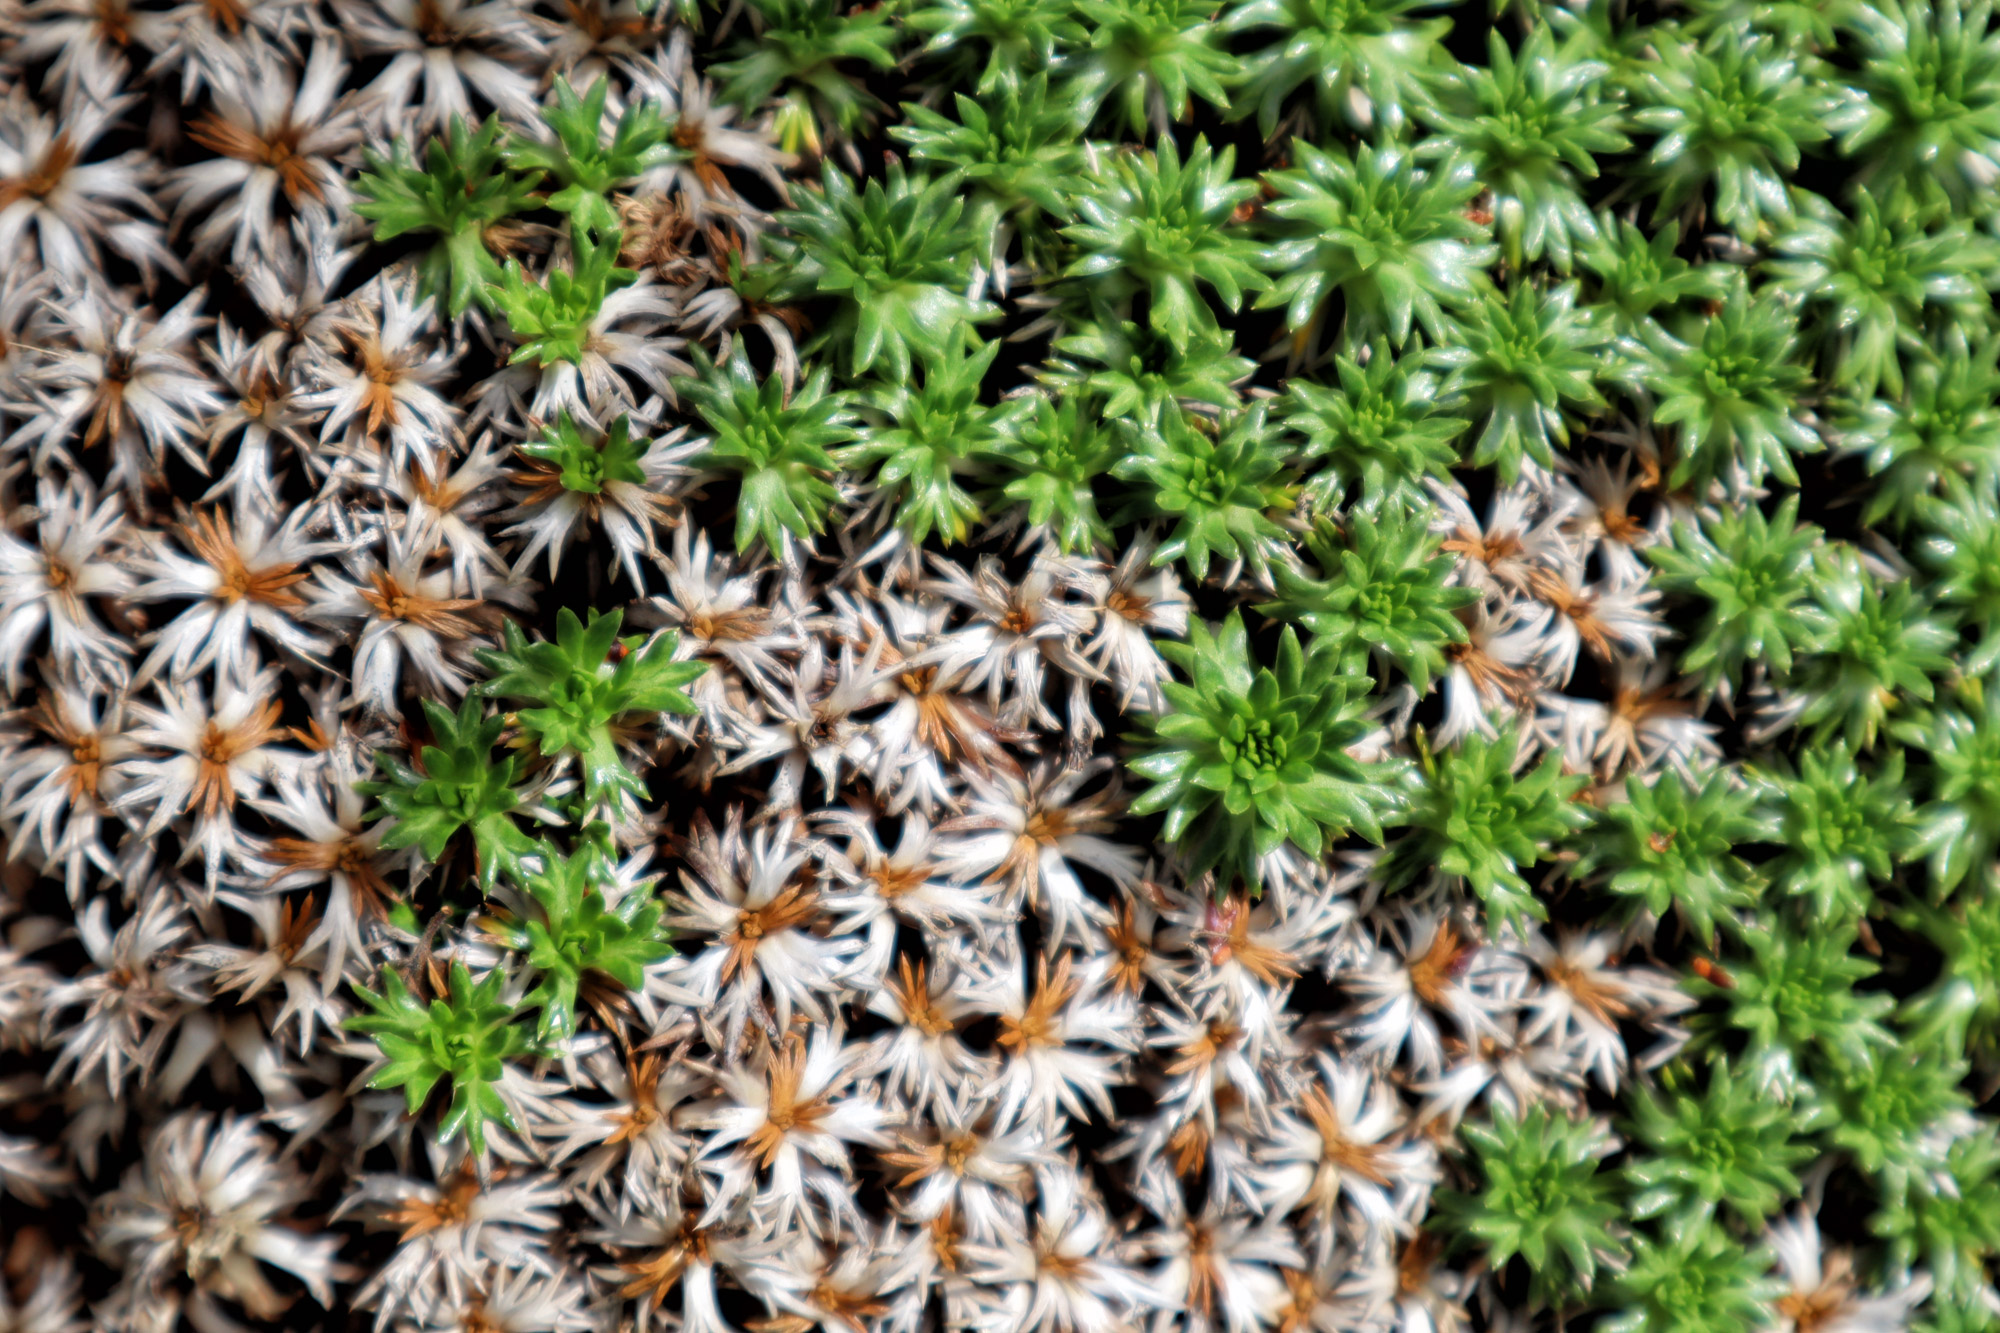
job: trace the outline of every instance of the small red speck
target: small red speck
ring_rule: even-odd
[[[1211,964],[1218,966],[1227,961],[1232,952],[1230,938],[1240,907],[1236,900],[1232,899],[1222,902],[1211,901],[1204,907],[1204,933],[1214,941],[1210,948]]]

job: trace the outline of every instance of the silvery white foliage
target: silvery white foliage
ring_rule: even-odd
[[[709,37],[623,0],[534,7],[511,0],[232,0],[126,13],[116,33],[80,0],[30,0],[7,18],[0,139],[1,198],[0,378],[0,821],[10,874],[63,888],[0,886],[0,1045],[25,1057],[0,1083],[0,1107],[55,1107],[60,1130],[0,1134],[0,1193],[90,1199],[107,1285],[95,1325],[224,1333],[302,1296],[391,1330],[836,1330],[1465,1330],[1499,1287],[1423,1229],[1460,1120],[1538,1101],[1573,1107],[1647,1077],[1686,1042],[1687,992],[1616,931],[1493,932],[1444,889],[1384,896],[1372,852],[1265,857],[1265,896],[1217,895],[1128,819],[1115,748],[1182,675],[1160,648],[1264,589],[1237,569],[1197,582],[1156,559],[1163,533],[1137,527],[1124,550],[1070,551],[997,504],[978,554],[927,550],[854,503],[866,479],[843,472],[829,533],[778,553],[735,548],[705,425],[682,410],[674,380],[745,338],[792,392],[814,347],[804,311],[766,304],[741,275],[766,257],[800,160],[777,142],[791,102],[764,116],[720,103]],[[588,602],[707,668],[688,688],[696,713],[621,720],[620,748],[651,785],[602,815],[616,852],[601,890],[611,907],[657,891],[677,946],[630,990],[586,976],[582,1029],[509,1062],[486,1156],[439,1138],[436,1098],[367,1086],[384,1052],[341,1026],[388,968],[429,1003],[456,961],[523,1001],[536,977],[495,928],[537,909],[511,885],[468,900],[372,810],[378,754],[421,763],[431,716],[475,691],[507,617],[535,626]],[[1473,601],[1440,677],[1430,747],[1519,724],[1526,752],[1554,752],[1612,802],[1627,776],[1704,768],[1721,743],[1680,689],[1646,551],[1704,500],[1657,489],[1661,443],[1637,423],[1600,457],[1476,494],[1434,478],[1415,500]],[[614,199],[638,281],[611,294],[586,331],[583,365],[509,363],[519,338],[488,308],[448,320],[354,211],[364,151],[485,117],[539,139],[538,105],[556,74],[669,116],[675,151]],[[1869,1333],[1905,1328],[1932,1279],[1857,1287],[1804,1213],[1774,1223],[1769,1242],[1788,1288]],[[628,418],[645,479],[576,490],[518,453],[566,415],[590,433]],[[66,1333],[85,1324],[67,1255],[0,1289],[0,1330]],[[1427,699],[1386,690],[1357,752],[1407,754]],[[575,774],[543,764],[523,780],[524,828],[551,834]],[[539,276],[570,261],[545,227],[486,238]],[[101,146],[136,124],[151,89],[186,151]],[[1047,304],[1004,263],[973,284],[1029,316]]]

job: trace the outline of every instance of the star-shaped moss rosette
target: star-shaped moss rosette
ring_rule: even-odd
[[[532,643],[510,622],[502,651],[483,651],[480,659],[492,676],[479,687],[479,693],[514,703],[510,718],[544,761],[574,760],[581,769],[585,799],[598,802],[619,792],[643,796],[645,788],[620,751],[634,742],[637,727],[664,714],[694,714],[697,708],[682,688],[707,670],[704,663],[675,660],[677,634],[618,637],[624,613],[591,614],[587,624],[566,608],[559,613],[557,639]]]
[[[1350,829],[1379,844],[1385,820],[1393,821],[1403,810],[1402,775],[1394,764],[1358,762],[1345,750],[1366,731],[1357,704],[1366,692],[1366,679],[1344,670],[1333,654],[1307,656],[1291,628],[1284,631],[1271,667],[1252,661],[1242,616],[1234,614],[1214,632],[1197,623],[1190,626],[1187,645],[1165,645],[1169,657],[1187,674],[1188,684],[1162,683],[1170,710],[1156,720],[1128,767],[1152,785],[1132,803],[1132,813],[1164,812],[1163,838],[1182,846],[1194,872],[1216,871],[1219,892],[1238,882],[1257,888],[1263,881],[1262,861],[1287,845],[1311,858]]]
[[[384,751],[375,755],[383,778],[359,785],[358,790],[379,800],[376,815],[392,820],[382,844],[389,848],[418,847],[429,862],[442,860],[453,837],[465,830],[473,841],[482,880],[487,882],[534,846],[517,821],[523,805],[518,788],[522,772],[515,756],[494,754],[507,720],[502,715],[487,714],[476,697],[468,695],[455,714],[428,702],[424,710],[435,742],[420,749],[416,765],[403,763]]]
[[[607,1005],[606,992],[643,990],[646,969],[671,955],[661,904],[647,887],[620,884],[596,848],[587,846],[571,857],[546,844],[537,849],[534,869],[523,886],[533,906],[523,918],[495,921],[492,932],[510,947],[523,952],[528,967],[540,980],[524,998],[524,1005],[539,1008],[537,1039],[561,1041],[575,1034],[579,1004]]]
[[[444,135],[432,137],[424,146],[421,166],[408,140],[399,140],[388,155],[370,149],[369,170],[357,182],[364,197],[354,211],[374,221],[374,239],[382,243],[412,232],[439,236],[419,268],[429,293],[443,298],[452,316],[461,315],[473,301],[485,299],[485,288],[500,281],[502,273],[496,254],[496,232],[512,217],[537,207],[540,171],[509,171],[503,166],[502,128],[496,116],[471,129],[463,118],[454,117]]]
[[[394,968],[384,969],[380,994],[357,985],[356,992],[373,1012],[348,1019],[347,1027],[370,1038],[382,1053],[378,1068],[367,1078],[371,1087],[403,1090],[411,1114],[422,1108],[435,1087],[449,1087],[451,1101],[437,1132],[444,1143],[463,1133],[475,1153],[484,1154],[489,1122],[517,1129],[520,1122],[499,1088],[510,1057],[523,1053],[529,1045],[526,1029],[511,1022],[517,1010],[501,996],[506,974],[495,970],[476,983],[461,963],[450,971],[446,995],[421,1004]]]

